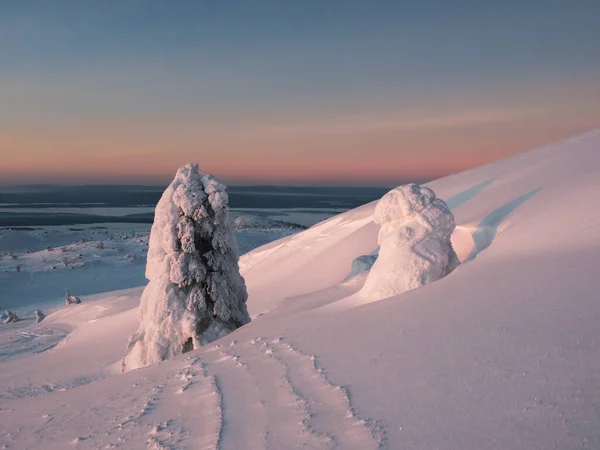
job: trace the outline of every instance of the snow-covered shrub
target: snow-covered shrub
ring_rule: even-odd
[[[79,297],[71,295],[68,290],[66,290],[65,305],[74,304],[79,304],[81,303],[81,299]]]
[[[4,322],[6,324],[16,322],[20,320],[20,319],[16,314],[9,310],[6,310],[4,314],[5,317]]]
[[[445,203],[437,198],[431,189],[414,184],[408,184],[394,189],[384,195],[375,208],[374,221],[382,226],[377,239],[380,246],[379,256],[370,271],[365,284],[360,293],[371,300],[387,298],[432,282],[445,276],[457,267],[459,262],[450,240],[455,224],[453,215]]]
[[[127,254],[121,258],[119,258],[119,261],[130,262],[136,261],[137,257],[136,253],[132,252]]]
[[[39,323],[46,318],[45,314],[43,314],[41,310],[35,310],[34,313],[36,319],[36,323]]]
[[[190,164],[179,169],[174,180],[163,194],[155,210],[155,217],[150,236],[146,272],[149,282],[142,295],[140,306],[140,325],[138,331],[131,339],[123,359],[122,371],[141,367],[170,358],[206,344],[223,336],[250,321],[246,306],[247,294],[244,279],[239,273],[237,244],[229,216],[228,199],[224,186],[211,176],[199,171],[197,164]]]

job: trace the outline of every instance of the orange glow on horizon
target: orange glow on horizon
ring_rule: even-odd
[[[409,179],[433,179],[490,162],[600,126],[600,110],[594,109],[582,111],[566,107],[558,112],[546,112],[542,109],[487,110],[482,108],[451,112],[446,108],[428,116],[416,112],[397,115],[315,119],[311,121],[288,119],[288,124],[265,125],[248,123],[241,127],[235,123],[206,126],[194,122],[126,120],[110,123],[79,124],[75,126],[24,126],[0,129],[0,183],[168,183],[179,166],[196,160],[202,169],[234,184],[278,183],[285,182],[295,183],[376,184],[378,180],[386,183]]]

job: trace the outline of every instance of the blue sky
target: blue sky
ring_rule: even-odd
[[[311,136],[311,124],[334,124],[325,140],[308,139],[307,145],[321,147],[334,165],[334,155],[327,150],[335,147],[338,157],[348,140],[347,134],[335,142],[335,130],[366,129],[373,135],[372,123],[424,120],[440,124],[440,116],[474,117],[482,111],[499,111],[513,117],[534,112],[545,116],[531,124],[532,137],[506,146],[506,154],[524,150],[525,146],[555,137],[558,121],[563,135],[593,125],[600,116],[595,92],[600,83],[600,2],[590,0],[501,1],[192,1],[32,1],[0,2],[0,131],[9,137],[0,142],[0,151],[17,160],[1,176],[17,178],[65,178],[50,163],[47,173],[32,170],[23,163],[24,155],[43,160],[59,148],[83,177],[103,180],[103,169],[107,179],[145,176],[163,179],[196,153],[217,171],[224,171],[228,158],[251,155],[257,147],[268,148],[273,160],[315,162],[310,150],[304,155],[287,140],[266,135],[250,146],[245,138],[231,141],[230,135],[255,127],[260,130],[303,124]],[[425,151],[448,158],[454,151],[467,166],[503,156],[495,144],[477,151],[454,141],[446,148],[420,143],[411,147],[404,127],[395,131],[398,156],[413,160]],[[112,170],[110,157],[99,165],[97,153],[103,149],[117,161],[124,155],[128,161],[151,161],[149,170],[138,173]],[[158,171],[161,149],[148,147],[144,129],[153,128],[152,141],[169,143],[173,136],[187,136],[185,141],[164,149],[165,173]],[[379,133],[362,148],[353,148],[344,159],[372,151],[371,141],[393,147],[392,138]],[[528,120],[512,118],[522,135]],[[105,147],[84,144],[102,135]],[[469,127],[473,140],[486,129]],[[426,130],[430,137],[440,131],[434,127]],[[240,169],[224,176],[235,179]],[[424,173],[431,162],[422,160]]]

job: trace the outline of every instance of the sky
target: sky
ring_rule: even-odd
[[[596,0],[493,1],[483,0],[429,1],[239,0],[162,0],[23,0],[0,2],[0,183],[102,183],[161,184],[169,181],[179,166],[196,160],[202,169],[234,184],[271,184],[390,185],[405,179],[431,179],[480,165],[600,126],[600,2]]]

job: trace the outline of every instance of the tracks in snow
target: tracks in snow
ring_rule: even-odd
[[[329,382],[324,372],[316,367],[316,358],[303,353],[280,339],[271,340],[258,338],[248,342],[234,343],[228,348],[217,346],[205,354],[208,372],[214,375],[221,389],[223,423],[218,448],[223,450],[240,448],[255,449],[294,449],[298,448],[321,449],[376,449],[381,447],[381,441],[368,422],[357,417],[346,390]]]
[[[194,355],[91,383],[61,392],[50,393],[45,407],[31,398],[31,410],[21,412],[19,430],[9,430],[0,423],[0,445],[34,448],[56,449],[129,448],[227,450],[244,448],[248,450],[325,449],[377,449],[383,446],[370,422],[357,417],[346,390],[329,382],[325,373],[317,367],[315,357],[305,354],[281,339],[257,338],[247,342],[233,343],[228,347],[214,346]],[[76,408],[65,408],[63,404],[74,404]],[[7,413],[0,408],[0,415]]]
[[[169,373],[166,377],[155,378],[151,375],[146,379],[140,380],[140,384],[155,385],[149,393],[128,403],[138,404],[143,401],[142,405],[137,412],[117,421],[107,434],[116,438],[115,445],[142,447],[144,442],[150,448],[165,450],[188,448],[207,450],[218,448],[223,424],[222,409],[222,399],[218,381],[215,377],[207,374],[204,362],[197,357],[188,357],[183,363],[178,371]],[[144,387],[135,385],[144,392],[149,392]],[[116,406],[117,411],[127,408]]]
[[[358,418],[351,403],[347,390],[340,386],[336,386],[329,382],[324,372],[317,368],[316,357],[302,353],[289,344],[279,342],[277,346],[277,352],[282,361],[287,361],[290,378],[297,388],[305,397],[316,429],[331,436],[337,447],[345,449],[366,449],[379,447],[379,440],[374,438],[372,429],[365,420]]]

